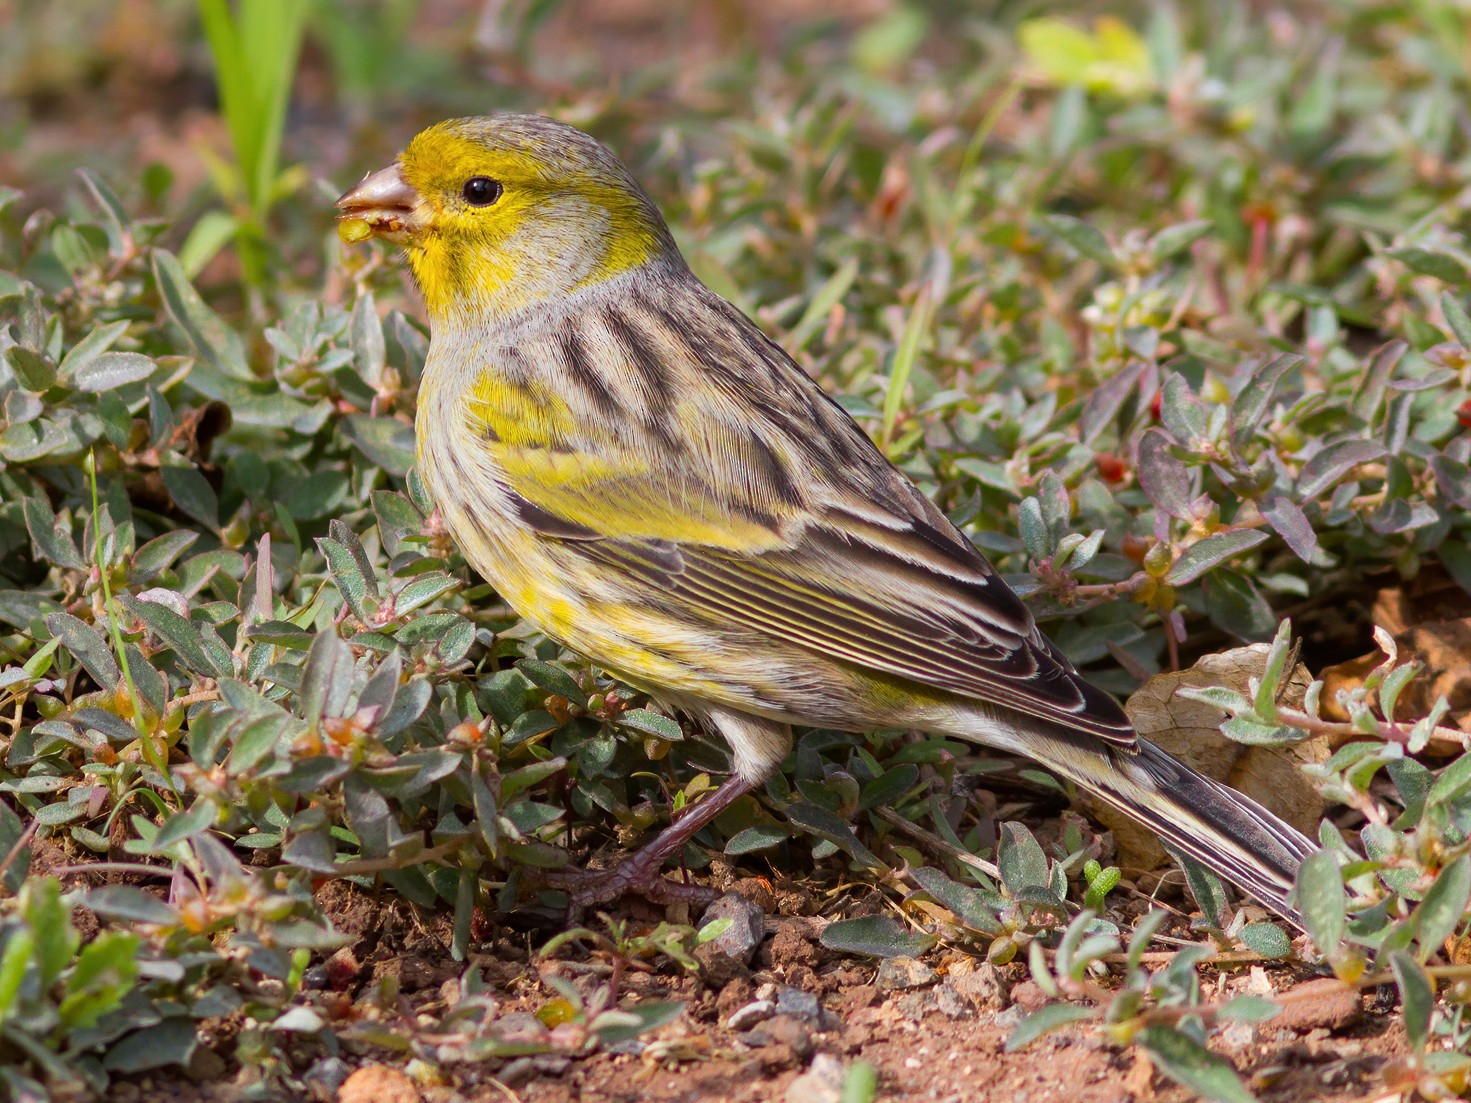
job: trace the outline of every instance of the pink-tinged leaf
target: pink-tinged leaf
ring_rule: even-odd
[[[1305,464],[1299,476],[1297,490],[1300,498],[1306,500],[1317,496],[1337,483],[1351,470],[1360,464],[1378,459],[1385,454],[1385,448],[1380,442],[1371,440],[1349,440],[1328,446],[1317,453]]]
[[[1262,513],[1274,530],[1280,535],[1295,554],[1305,562],[1310,562],[1318,547],[1317,536],[1304,512],[1296,503],[1281,495],[1272,498]]]
[[[1138,447],[1138,478],[1142,489],[1156,507],[1177,518],[1189,519],[1193,516],[1190,472],[1185,464],[1169,452],[1170,439],[1160,430],[1151,429],[1142,434]]]

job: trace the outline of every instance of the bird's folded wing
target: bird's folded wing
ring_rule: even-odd
[[[596,559],[602,575],[709,627],[731,624],[877,674],[1017,710],[1132,751],[1137,738],[1116,702],[1084,681],[1038,631],[1028,610],[964,536],[884,458],[851,419],[749,321],[711,293],[668,288],[698,301],[611,303],[584,310],[577,327],[567,326],[501,351],[499,371],[477,391],[479,428],[523,523],[566,545],[567,553]],[[556,385],[533,376],[554,366]],[[681,319],[704,319],[696,332]]]
[[[848,665],[922,686],[1000,705],[1095,736],[1123,749],[1134,749],[1135,734],[1116,702],[1083,680],[1038,632],[1026,608],[975,552],[972,561],[943,534],[918,522],[893,530],[856,516],[805,526],[795,541],[771,550],[743,552],[691,542],[606,537],[585,528],[579,532],[528,504],[521,517],[534,524],[541,517],[545,536],[567,541],[570,552],[596,559],[605,576],[622,577],[706,625],[735,624]]]

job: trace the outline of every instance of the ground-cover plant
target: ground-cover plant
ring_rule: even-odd
[[[1201,1094],[1237,1100],[1246,1089],[1206,1045],[1214,1023],[1270,1013],[1260,1003],[1202,1001],[1198,971],[1243,959],[1322,963],[1346,984],[1392,983],[1402,995],[1414,1083],[1427,1095],[1461,1090],[1465,978],[1442,959],[1465,940],[1468,757],[1434,759],[1459,738],[1441,708],[1412,717],[1396,706],[1415,667],[1394,654],[1341,703],[1347,721],[1278,706],[1289,613],[1300,632],[1386,582],[1441,570],[1471,589],[1471,325],[1464,227],[1466,78],[1444,16],[1373,5],[1282,30],[1238,12],[1158,8],[1143,23],[984,25],[967,17],[931,55],[908,23],[849,40],[819,36],[778,58],[725,57],[688,110],[569,91],[553,107],[611,140],[652,184],[700,274],[747,309],[812,368],[1018,585],[1064,649],[1114,689],[1233,640],[1276,640],[1252,694],[1206,694],[1245,743],[1327,735],[1343,743],[1317,774],[1324,792],[1346,809],[1303,874],[1311,949],[1255,913],[1228,914],[1219,886],[1192,870],[1199,943],[1158,968],[1155,920],[1124,930],[1127,889],[1096,834],[1071,820],[1051,837],[975,801],[992,781],[1055,808],[1056,784],[944,739],[807,731],[761,801],[746,800],[683,857],[699,873],[717,852],[740,867],[878,885],[890,912],[839,918],[823,942],[854,954],[921,953],[940,942],[1030,971],[1056,1004],[1021,1025],[1016,1044],[1066,1022],[1097,1020]],[[87,172],[64,205],[0,196],[0,855],[0,1063],[13,1094],[196,1059],[196,1024],[243,1008],[254,1025],[234,1044],[271,1076],[289,1077],[295,1040],[354,1034],[455,1062],[561,1043],[497,1036],[474,956],[482,917],[560,906],[536,875],[590,849],[625,845],[709,789],[726,756],[676,719],[529,631],[463,566],[414,474],[411,413],[427,343],[390,252],[326,253],[320,277],[246,263],[261,312],[247,321],[219,310],[236,288],[197,285],[184,229],[131,216],[138,196]],[[433,1032],[395,1016],[390,993],[364,1022],[340,1024],[306,976],[342,944],[317,896],[332,879],[384,892],[451,919],[446,951],[467,965]],[[668,1012],[609,986],[549,993],[544,1024],[577,1053],[637,1036]],[[262,225],[278,176],[279,123],[230,104],[282,106],[289,66],[222,105],[242,126],[236,150]],[[685,967],[698,936],[684,927],[644,933],[614,926],[580,935],[593,957]],[[307,273],[329,231],[325,185],[318,239],[272,243]],[[81,867],[121,881],[73,889]]]
[[[215,185],[233,210],[209,213],[196,224],[184,250],[184,262],[191,271],[197,271],[227,239],[234,237],[245,283],[254,290],[264,289],[268,276],[270,230],[268,220],[271,209],[302,186],[307,175],[300,166],[282,170],[280,161],[284,124],[310,4],[307,0],[251,0],[233,5],[227,0],[199,0],[198,11],[214,65],[221,110],[229,131],[234,163],[210,162]]]

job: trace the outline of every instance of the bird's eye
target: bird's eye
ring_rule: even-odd
[[[475,176],[466,181],[462,189],[462,195],[465,201],[473,206],[482,207],[491,205],[499,199],[503,190],[501,184],[497,181],[485,176]]]

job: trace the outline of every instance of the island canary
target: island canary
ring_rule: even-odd
[[[590,905],[632,890],[658,897],[680,894],[660,870],[692,834],[772,773],[790,748],[792,724],[848,729],[917,728],[1028,756],[1141,821],[1166,841],[1298,924],[1292,893],[1298,864],[1316,845],[1257,803],[1197,773],[1137,736],[1117,702],[1082,678],[969,539],[877,450],[860,428],[777,344],[691,274],[654,203],[610,151],[582,131],[540,116],[506,114],[442,122],[415,136],[394,165],[369,175],[338,200],[344,241],[376,235],[402,244],[428,310],[431,338],[416,413],[418,467],[446,525],[467,559],[519,614],[557,641],[719,732],[732,747],[735,774],[629,860],[575,880],[573,901]]]

